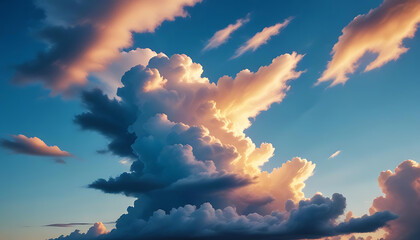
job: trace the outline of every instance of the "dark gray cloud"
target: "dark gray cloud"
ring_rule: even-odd
[[[263,240],[278,239],[316,239],[321,237],[345,234],[349,232],[367,232],[384,226],[387,221],[395,219],[396,216],[388,212],[384,212],[360,218],[355,218],[348,222],[337,223],[337,218],[343,214],[346,205],[344,196],[335,193],[332,198],[327,198],[317,194],[311,199],[300,201],[298,205],[290,207],[289,211],[284,213],[275,211],[268,215],[262,215],[255,213],[241,216],[233,207],[227,207],[223,209],[216,209],[209,203],[205,203],[198,207],[191,205],[175,208],[168,212],[157,210],[147,220],[139,219],[121,225],[121,221],[116,223],[122,227],[119,227],[107,234],[101,235],[97,239],[157,239],[206,239],[210,240],[223,239],[259,239]],[[62,240],[85,239],[89,238],[78,238],[81,234],[75,234],[64,238],[57,238]]]
[[[89,111],[76,116],[74,120],[76,124],[87,130],[93,130],[99,132],[110,139],[111,141],[108,147],[109,151],[119,156],[128,157],[135,157],[133,152],[131,146],[136,138],[134,133],[130,133],[128,130],[129,126],[135,121],[136,117],[135,111],[131,107],[126,104],[118,102],[116,99],[111,100],[97,88],[91,91],[82,93],[82,102]]]

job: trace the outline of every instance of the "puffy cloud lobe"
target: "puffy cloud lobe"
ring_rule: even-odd
[[[39,0],[38,4],[45,12],[47,17],[44,29],[40,31],[39,36],[49,44],[48,50],[39,53],[35,59],[24,63],[18,66],[13,81],[20,84],[36,82],[41,82],[48,88],[52,89],[54,93],[65,91],[70,91],[75,87],[86,84],[89,73],[95,71],[101,71],[113,60],[120,56],[119,50],[132,45],[131,33],[152,32],[165,20],[173,21],[177,17],[186,17],[185,7],[194,5],[199,0],[183,0],[179,1],[165,0],[159,1],[137,0],[104,0],[84,1],[66,0],[57,2],[53,0]]]
[[[235,24],[230,24],[225,28],[218,31],[208,40],[207,44],[204,48],[203,51],[208,50],[219,47],[221,45],[227,42],[228,39],[230,38],[231,34],[237,30],[250,20],[248,15],[247,17],[240,19],[237,20]]]
[[[334,46],[332,52],[333,56],[326,69],[318,80],[318,83],[324,82],[332,80],[331,86],[339,84],[344,84],[348,79],[348,75],[354,73],[358,67],[358,63],[363,56],[367,54],[376,54],[375,59],[366,66],[365,71],[369,71],[382,66],[390,61],[399,59],[398,58],[409,49],[403,46],[403,40],[409,38],[413,38],[420,22],[420,1],[416,0],[384,0],[382,4],[377,8],[364,15],[359,15],[348,25],[343,29],[338,41]]]
[[[49,146],[45,144],[42,140],[36,137],[27,137],[21,134],[18,135],[12,135],[12,140],[4,139],[0,139],[0,145],[4,148],[8,149],[16,153],[36,156],[57,157],[69,157],[74,156],[66,151],[61,150],[58,146]],[[60,158],[55,158],[55,162],[63,164],[66,162]]]
[[[400,216],[395,221],[391,221],[385,228],[387,233],[384,237],[388,240],[400,239],[401,240],[417,239],[420,235],[420,231],[418,223],[420,222],[420,165],[416,162],[412,160],[407,160],[403,162],[396,168],[394,174],[391,170],[381,172],[378,181],[384,195],[375,199],[370,210],[371,213],[388,210]]]
[[[135,121],[136,115],[134,110],[128,105],[120,103],[116,99],[111,100],[98,89],[88,92],[83,92],[82,96],[82,100],[86,107],[89,111],[76,116],[74,121],[84,129],[94,130],[99,132],[111,139],[108,149],[114,154],[125,157],[135,157],[131,148],[131,144],[135,141],[135,135],[128,131],[128,127]]]
[[[133,66],[140,65],[146,66],[151,58],[158,55],[157,53],[147,48],[143,49],[138,47],[137,49],[131,50],[127,52],[123,51],[121,52],[119,57],[106,67],[106,68],[96,72],[92,72],[89,76],[89,78],[95,79],[99,80],[100,83],[98,87],[102,89],[110,98],[118,97],[116,94],[118,88],[123,87],[121,81],[121,77],[126,71],[130,70]]]
[[[55,239],[58,240],[91,240],[96,239],[101,236],[107,234],[108,232],[106,228],[103,223],[99,222],[97,222],[86,232],[88,233],[80,233],[79,229],[73,232],[69,235],[67,236],[63,236],[63,235]]]
[[[279,34],[281,29],[285,28],[290,22],[291,18],[287,19],[282,23],[278,23],[272,26],[264,28],[262,31],[257,33],[251,38],[243,45],[239,48],[238,48],[233,57],[234,58],[236,58],[240,56],[246,52],[251,50],[254,51],[260,47],[261,45],[265,44],[270,40],[272,36]]]
[[[287,239],[318,238],[318,236],[327,236],[345,233],[350,229],[354,232],[365,232],[364,224],[375,224],[375,229],[384,225],[382,221],[375,222],[376,215],[353,220],[353,222],[336,223],[337,217],[343,214],[346,203],[344,196],[335,193],[332,198],[325,198],[319,194],[310,199],[300,201],[298,205],[290,207],[288,211],[283,213],[276,211],[266,215],[255,213],[244,215],[239,214],[234,207],[227,207],[223,209],[216,209],[209,203],[205,203],[198,207],[191,205],[175,208],[167,212],[160,210],[155,211],[147,220],[139,220],[112,231],[99,239],[280,239]],[[78,239],[79,233],[68,236],[60,239],[65,240]],[[384,212],[382,217],[389,220],[395,218],[391,213]]]

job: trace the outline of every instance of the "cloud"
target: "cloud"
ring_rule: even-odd
[[[406,160],[399,165],[395,170],[394,173],[390,170],[381,172],[378,181],[384,195],[374,199],[370,212],[373,213],[386,210],[394,213],[400,216],[396,220],[389,222],[385,229],[386,233],[384,237],[387,240],[401,239],[402,240],[417,239],[420,235],[420,231],[418,224],[420,221],[420,165],[416,162],[412,160]]]
[[[106,67],[106,68],[96,72],[92,72],[89,76],[92,78],[98,79],[101,83],[97,86],[100,88],[111,98],[116,97],[117,89],[123,86],[120,80],[122,75],[133,67],[140,64],[141,65],[146,66],[151,58],[158,55],[157,53],[147,48],[144,49],[138,48],[137,49],[131,50],[127,52],[125,51],[120,52],[120,56]]]
[[[136,0],[125,0],[121,1],[109,0],[78,1],[72,0],[56,1],[52,0],[39,0],[36,4],[45,11],[46,16],[45,25],[39,33],[39,37],[48,43],[48,49],[39,53],[36,58],[17,66],[13,82],[20,84],[26,84],[40,81],[47,88],[51,89],[53,93],[70,92],[76,88],[86,84],[88,75],[92,72],[103,71],[110,62],[120,57],[120,50],[132,46],[132,33],[152,32],[165,21],[172,21],[177,17],[185,17],[187,14],[183,8],[195,5],[199,0],[183,0],[179,1],[165,0],[158,1]]]
[[[79,229],[73,232],[69,235],[67,236],[63,236],[63,235],[55,239],[58,240],[90,240],[97,239],[97,237],[102,236],[108,233],[107,229],[106,228],[103,223],[99,222],[97,222],[86,232],[88,233],[80,233]]]
[[[413,38],[420,22],[420,16],[418,13],[420,10],[420,2],[417,0],[384,0],[382,4],[377,8],[364,15],[359,15],[343,29],[338,41],[334,46],[332,52],[332,59],[328,64],[327,68],[319,79],[317,83],[325,82],[332,80],[331,87],[340,84],[344,84],[348,79],[348,75],[355,72],[363,56],[367,54],[375,54],[374,60],[367,65],[364,71],[366,72],[380,67],[392,60],[396,60],[409,49],[403,46],[403,40],[409,38]]]
[[[8,149],[16,153],[36,156],[55,157],[60,157],[54,159],[54,161],[61,164],[65,164],[65,161],[60,158],[63,157],[72,157],[73,155],[66,151],[61,150],[58,146],[49,146],[45,144],[42,140],[36,137],[27,137],[21,134],[17,135],[12,135],[12,140],[4,139],[0,139],[0,144],[3,148]]]
[[[82,129],[98,131],[110,139],[112,139],[108,146],[109,151],[116,155],[124,157],[135,157],[131,148],[131,144],[135,141],[135,135],[129,132],[128,128],[135,120],[135,112],[131,107],[121,103],[114,99],[110,99],[98,89],[95,89],[91,91],[82,93],[82,101],[89,112],[87,112],[77,115],[74,120],[76,124],[80,125]],[[101,154],[105,152],[100,149]]]
[[[90,223],[80,222],[76,222],[74,223],[56,223],[44,225],[46,227],[67,227],[84,226],[93,225],[94,228],[102,227],[101,226],[102,223]],[[106,222],[102,224],[115,224],[115,222]]]
[[[271,37],[276,35],[280,33],[280,30],[284,28],[289,24],[292,19],[290,18],[281,23],[278,23],[272,26],[264,28],[262,31],[257,33],[251,38],[243,45],[239,48],[238,48],[233,57],[234,58],[236,58],[240,56],[244,53],[251,50],[254,51],[260,47],[262,45],[267,43],[271,38]]]
[[[315,164],[305,159],[296,157],[269,171],[262,171],[261,167],[273,157],[274,147],[267,142],[257,146],[243,131],[251,126],[250,118],[255,118],[273,104],[281,102],[290,88],[290,82],[300,76],[302,72],[295,69],[303,56],[296,53],[277,56],[269,65],[261,67],[255,72],[243,70],[234,77],[225,76],[214,82],[202,77],[203,67],[184,54],[168,57],[162,54],[151,58],[147,65],[135,66],[125,73],[121,81],[123,85],[117,92],[120,101],[109,99],[99,90],[84,93],[84,101],[89,112],[76,116],[76,122],[88,129],[98,131],[117,143],[117,148],[108,148],[115,153],[119,152],[130,156],[132,160],[130,170],[115,177],[100,178],[88,186],[109,193],[116,193],[136,197],[134,204],[116,221],[116,228],[107,234],[101,235],[99,239],[261,239],[282,238],[286,239],[315,238],[346,234],[356,232],[370,232],[380,228],[396,216],[386,211],[341,222],[337,219],[344,214],[345,198],[335,193],[331,199],[318,195],[306,200],[303,191],[305,182],[314,172]],[[76,232],[60,239],[86,239],[81,233]]]
[[[331,159],[337,157],[341,152],[341,150],[339,150],[337,151],[330,156],[329,159]]]
[[[239,214],[234,207],[227,207],[223,209],[216,209],[209,203],[205,203],[198,207],[191,205],[175,208],[168,212],[157,210],[146,220],[139,220],[121,229],[117,228],[107,235],[103,235],[101,239],[217,239],[293,239],[312,238],[350,232],[362,232],[366,230],[375,229],[384,225],[384,221],[396,218],[389,212],[378,213],[374,215],[355,219],[349,222],[336,223],[338,216],[342,215],[346,204],[343,196],[335,193],[332,198],[325,198],[319,194],[310,199],[300,201],[298,205],[290,207],[286,213],[275,211],[267,215],[262,215],[255,213],[244,215]],[[76,238],[82,236],[77,231],[67,237],[57,238],[62,240],[85,239],[89,238]]]
[[[205,51],[211,49],[216,48],[225,43],[229,39],[231,34],[237,30],[246,23],[249,22],[249,16],[237,20],[235,24],[230,24],[225,28],[218,31],[209,39],[206,45],[203,50]]]
[[[93,225],[93,223],[56,223],[52,224],[45,225],[43,226],[50,227],[71,227],[78,226]]]

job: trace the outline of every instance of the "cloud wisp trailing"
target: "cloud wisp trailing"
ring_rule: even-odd
[[[36,4],[44,10],[46,15],[45,26],[38,34],[49,46],[47,50],[39,53],[36,58],[17,66],[13,82],[20,84],[26,84],[36,82],[40,82],[47,88],[51,89],[53,93],[70,92],[76,88],[86,84],[88,75],[92,72],[101,71],[112,61],[120,57],[120,50],[132,46],[132,33],[152,32],[165,21],[172,21],[177,17],[184,17],[188,14],[183,8],[194,5],[200,0],[182,0],[178,1],[166,0],[157,1],[139,0],[124,0],[120,1],[112,0],[77,1],[73,0],[56,1],[51,0],[39,0]]]
[[[8,149],[14,152],[19,154],[23,154],[35,156],[58,157],[53,160],[58,163],[64,163],[66,162],[60,158],[63,157],[72,157],[73,155],[66,151],[61,150],[58,146],[49,146],[44,142],[40,139],[36,137],[27,137],[21,134],[17,135],[12,135],[12,140],[4,139],[0,139],[0,144],[3,148]]]
[[[226,27],[225,28],[218,31],[208,40],[206,45],[203,49],[203,51],[205,51],[216,48],[223,44],[227,42],[233,32],[234,32],[244,25],[245,23],[249,22],[249,15],[244,18],[238,19],[235,24],[230,24]]]
[[[364,15],[359,15],[343,29],[338,41],[334,46],[332,52],[332,59],[328,64],[326,69],[318,80],[317,84],[323,82],[332,81],[331,86],[339,84],[344,84],[349,79],[348,75],[353,74],[359,66],[359,61],[367,54],[375,54],[374,60],[367,65],[364,71],[366,72],[380,67],[392,60],[396,60],[409,49],[403,46],[403,40],[409,38],[413,38],[420,22],[420,1],[416,0],[384,0],[382,4],[377,8]]]
[[[333,154],[329,156],[329,160],[330,159],[337,157],[341,152],[341,150],[339,150],[333,153]]]
[[[271,239],[280,237],[285,239],[316,238],[359,232],[370,232],[382,227],[396,216],[386,211],[344,221],[338,221],[346,206],[345,199],[341,194],[335,194],[330,198],[316,195],[307,200],[302,192],[305,182],[313,173],[315,164],[298,156],[267,173],[259,168],[271,159],[275,148],[269,143],[263,143],[258,147],[243,131],[251,126],[250,119],[269,109],[272,104],[281,102],[290,88],[290,83],[303,73],[295,69],[304,55],[294,53],[277,56],[269,65],[261,67],[255,73],[244,69],[234,77],[224,76],[215,83],[202,76],[202,66],[185,55],[174,55],[170,57],[159,55],[150,59],[147,66],[137,65],[124,74],[122,81],[123,86],[116,92],[122,101],[110,100],[99,90],[84,93],[84,98],[88,111],[76,117],[76,122],[86,129],[99,131],[111,139],[110,151],[129,154],[133,160],[129,171],[115,177],[98,179],[88,186],[109,193],[117,193],[138,198],[117,221],[115,230],[91,238],[79,232],[57,238],[63,240],[80,239],[228,239]],[[115,116],[123,116],[120,121],[115,121]],[[89,231],[96,232],[97,226],[93,226]],[[131,136],[128,142],[126,136]]]
[[[236,58],[248,51],[253,51],[257,50],[260,46],[265,44],[274,36],[280,33],[280,31],[284,28],[291,22],[292,18],[287,18],[284,22],[275,24],[275,25],[269,27],[265,27],[262,31],[257,33],[245,43],[240,47],[237,49],[233,57],[231,58]]]

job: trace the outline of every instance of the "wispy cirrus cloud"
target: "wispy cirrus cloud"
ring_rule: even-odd
[[[233,57],[231,58],[236,58],[248,51],[254,51],[260,47],[262,45],[267,43],[271,38],[272,37],[280,33],[280,30],[284,28],[291,22],[292,18],[287,18],[284,22],[275,24],[275,25],[268,27],[264,28],[262,31],[257,33],[244,44],[239,48],[236,51]]]
[[[244,18],[238,19],[235,24],[230,24],[226,27],[225,28],[218,31],[209,39],[206,45],[203,49],[203,51],[204,51],[219,47],[221,45],[227,42],[228,39],[230,38],[231,34],[237,30],[246,23],[249,22],[249,15],[248,15]]]
[[[355,18],[343,29],[338,41],[334,46],[332,52],[332,58],[322,76],[318,79],[317,84],[323,82],[332,81],[331,86],[346,83],[349,75],[354,73],[358,67],[360,59],[365,55],[369,53],[377,55],[373,61],[368,64],[364,71],[366,72],[380,67],[392,60],[396,60],[409,49],[403,46],[403,40],[409,38],[413,38],[420,22],[420,1],[416,0],[384,0],[382,4],[377,8],[364,15],[360,15]]]
[[[73,155],[66,151],[61,150],[58,146],[48,146],[45,142],[40,139],[36,137],[27,137],[21,134],[17,135],[11,135],[12,140],[4,139],[0,139],[0,144],[3,148],[8,149],[16,153],[36,156],[55,157],[54,160],[55,162],[64,164],[66,162],[60,158],[63,157],[72,157]]]
[[[341,152],[341,150],[339,150],[337,151],[331,155],[330,155],[329,159],[331,159],[337,157]]]

